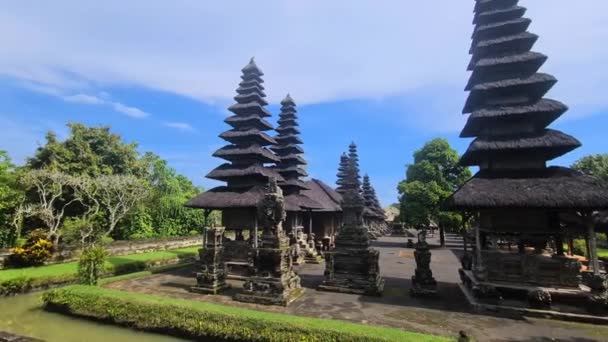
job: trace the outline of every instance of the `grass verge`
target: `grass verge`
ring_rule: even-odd
[[[54,286],[71,283],[75,281],[77,276],[77,262],[69,262],[67,263],[17,269],[8,269],[0,271],[0,295],[9,295],[28,292],[34,289],[44,288]],[[112,256],[107,259],[105,266],[105,275],[116,275],[133,273],[149,269],[152,267],[174,262],[180,259],[189,259],[194,257],[197,253],[198,247],[154,252],[120,256]]]
[[[338,341],[360,342],[413,341],[454,341],[450,338],[416,333],[395,329],[363,325],[334,320],[319,319],[263,312],[203,302],[189,301],[179,299],[132,293],[91,286],[74,285],[58,289],[50,290],[43,294],[43,301],[46,309],[76,316],[98,320],[145,330],[158,332],[195,339],[207,338],[216,341],[290,341],[313,342]]]

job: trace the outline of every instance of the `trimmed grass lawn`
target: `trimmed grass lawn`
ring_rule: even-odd
[[[128,292],[92,286],[75,285],[53,290],[44,294],[44,302],[63,311],[68,310],[71,314],[96,319],[108,320],[129,326],[160,331],[180,332],[193,337],[218,337],[233,340],[254,341],[293,341],[297,340],[310,341],[455,341],[450,338],[410,332],[398,329],[351,323],[337,320],[312,318],[259,311],[217,304]]]
[[[173,259],[177,257],[185,257],[197,255],[199,247],[191,247],[189,248],[179,249],[129,255],[108,257],[106,264],[106,269],[114,269],[118,267],[139,262],[143,262],[147,263],[157,261]],[[21,277],[36,278],[77,274],[77,261],[72,262],[57,264],[36,267],[32,267],[17,269],[12,269],[0,270],[0,282]]]
[[[602,248],[598,248],[598,256],[601,257],[608,258],[608,249]]]

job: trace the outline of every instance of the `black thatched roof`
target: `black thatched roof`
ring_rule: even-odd
[[[530,105],[520,106],[503,106],[480,109],[472,113],[469,117],[467,122],[460,135],[462,137],[474,137],[481,130],[484,123],[492,122],[493,125],[497,125],[500,122],[511,122],[515,124],[519,121],[530,121],[526,119],[530,116],[534,116],[535,120],[531,121],[535,126],[535,130],[541,130],[546,127],[565,112],[567,111],[568,107],[562,103],[558,101],[547,99],[543,99]]]
[[[273,177],[280,181],[284,180],[279,173],[263,165],[267,163],[276,163],[281,160],[266,146],[277,144],[276,140],[263,132],[273,128],[271,124],[262,118],[272,115],[264,108],[268,103],[264,100],[265,96],[262,77],[263,73],[252,58],[248,64],[242,69],[241,81],[237,90],[237,94],[234,98],[236,103],[228,108],[236,115],[223,120],[233,128],[220,134],[219,137],[231,143],[219,149],[212,155],[230,162],[222,165],[211,171],[206,177],[227,182],[229,187],[245,188],[254,186],[265,185],[269,177]]]
[[[234,208],[256,208],[259,202],[264,198],[266,191],[266,187],[262,186],[258,186],[250,188],[245,188],[241,189],[235,188],[230,188],[225,186],[221,186],[209,190],[188,201],[185,205],[186,207],[206,209],[214,209],[218,210]]]
[[[530,134],[522,134],[489,138],[485,137],[480,137],[474,140],[461,158],[461,164],[468,166],[481,164],[484,160],[505,159],[512,157],[517,154],[519,158],[529,155],[537,159],[550,160],[569,152],[581,146],[581,143],[573,137],[558,131],[547,129],[542,131]]]
[[[290,194],[284,196],[285,204],[285,211],[297,211],[308,210],[323,209],[323,205],[310,198],[306,195],[302,194]]]
[[[305,183],[309,190],[303,190],[301,193],[305,195],[309,198],[320,204],[321,208],[314,210],[316,211],[333,212],[341,212],[342,210],[341,206],[342,196],[329,186],[323,182],[317,179],[313,179]]]
[[[244,178],[259,177],[267,179],[270,178],[274,178],[278,181],[284,181],[283,177],[273,169],[265,167],[261,165],[242,165],[244,164],[237,165],[225,163],[210,172],[210,173],[205,177],[222,181],[229,181],[235,178]]]
[[[492,171],[483,170],[479,172],[447,199],[444,205],[447,210],[472,210],[502,208],[526,208],[572,210],[593,210],[608,209],[608,185],[592,177],[568,168],[558,167],[550,167],[545,169],[529,170]]]
[[[301,177],[306,177],[308,173],[301,167],[307,163],[300,155],[303,154],[303,149],[297,145],[303,143],[298,136],[300,132],[295,128],[297,125],[296,104],[289,94],[281,101],[281,107],[279,126],[276,130],[278,134],[275,138],[278,143],[271,149],[276,153],[279,158],[276,169],[286,181],[279,183],[287,195],[297,195],[302,190],[306,188],[300,180]]]

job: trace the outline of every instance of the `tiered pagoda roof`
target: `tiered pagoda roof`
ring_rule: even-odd
[[[460,160],[462,165],[478,165],[481,170],[446,201],[447,206],[453,209],[500,207],[544,207],[559,208],[594,207],[608,204],[608,192],[587,176],[564,168],[546,168],[546,162],[569,152],[581,145],[576,138],[546,127],[568,110],[566,106],[559,101],[543,98],[557,81],[553,76],[538,71],[548,57],[531,50],[538,37],[527,30],[532,20],[523,17],[527,9],[518,6],[518,0],[476,0],[473,22],[475,26],[470,51],[472,56],[468,69],[473,72],[465,89],[470,92],[462,113],[471,113],[460,137],[476,137]],[[568,190],[558,186],[561,181],[569,185]]]
[[[286,195],[299,193],[300,190],[307,189],[306,184],[299,178],[308,176],[302,166],[307,164],[301,155],[303,152],[302,148],[298,146],[303,143],[299,137],[300,131],[298,130],[297,113],[296,105],[289,93],[281,102],[281,111],[279,115],[278,126],[276,130],[279,134],[275,137],[277,144],[271,148],[281,160],[277,164],[276,170],[283,176],[284,180],[280,184]]]
[[[264,132],[272,130],[273,126],[264,119],[272,115],[266,110],[265,96],[262,77],[263,73],[252,59],[242,70],[241,82],[236,90],[237,94],[234,98],[236,103],[228,108],[233,114],[224,121],[233,128],[219,135],[230,144],[217,150],[213,156],[229,161],[211,171],[206,177],[213,179],[227,182],[227,186],[222,186],[211,189],[190,200],[185,205],[189,207],[211,209],[241,208],[256,207],[265,194],[269,178],[274,178],[278,181],[283,181],[282,176],[272,168],[266,165],[280,162],[280,158],[266,147],[276,144],[275,140]]]
[[[344,194],[345,190],[344,184],[344,180],[346,176],[346,173],[348,165],[348,155],[345,153],[343,153],[340,158],[340,161],[338,169],[336,185],[337,185],[336,191],[341,194]]]
[[[271,116],[265,107],[268,103],[266,103],[262,77],[263,73],[252,58],[242,70],[241,82],[236,90],[237,94],[234,98],[236,103],[227,109],[234,114],[224,121],[233,128],[221,134],[220,137],[230,143],[216,151],[213,156],[229,161],[209,173],[207,177],[213,179],[227,182],[229,188],[259,186],[267,183],[268,177],[273,177],[280,181],[284,180],[279,174],[264,164],[277,163],[282,160],[266,147],[273,145],[278,142],[264,132],[274,128],[263,118]]]
[[[384,210],[381,207],[374,188],[371,184],[369,176],[366,174],[363,178],[362,189],[362,193],[365,203],[364,216],[374,217],[375,218],[384,220],[385,218]]]

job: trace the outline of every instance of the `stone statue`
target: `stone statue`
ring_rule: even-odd
[[[418,233],[418,241],[415,246],[416,250],[414,251],[414,255],[416,263],[416,267],[415,274],[412,278],[412,287],[409,293],[413,296],[432,296],[437,295],[437,283],[433,276],[430,268],[431,254],[428,244],[426,241],[426,231],[423,230]]]

